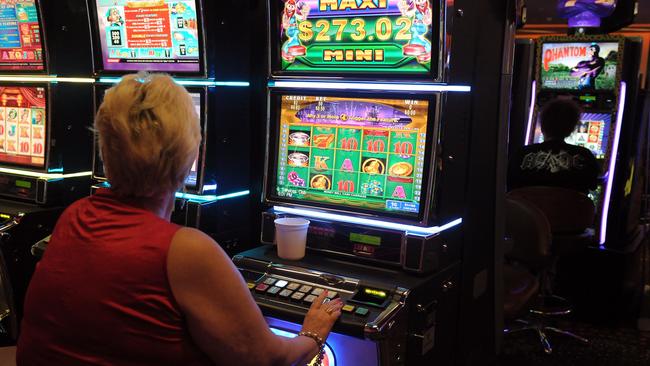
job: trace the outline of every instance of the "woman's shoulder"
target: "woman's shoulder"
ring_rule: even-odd
[[[189,264],[202,262],[200,263],[219,261],[226,261],[230,259],[227,256],[216,242],[210,236],[199,230],[187,227],[182,227],[177,230],[172,239],[169,255],[171,260],[175,262],[183,262]]]

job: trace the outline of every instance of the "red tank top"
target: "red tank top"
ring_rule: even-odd
[[[209,365],[209,360],[193,343],[181,313],[171,291],[167,276],[167,254],[172,238],[179,228],[148,211],[128,204],[119,199],[109,190],[100,190],[97,194],[74,203],[61,215],[47,249],[34,274],[27,292],[17,352],[17,365]]]

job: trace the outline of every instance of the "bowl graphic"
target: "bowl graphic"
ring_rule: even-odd
[[[329,190],[331,187],[331,182],[330,178],[324,175],[320,174],[313,176],[310,181],[310,187],[316,189]]]
[[[309,158],[306,154],[298,152],[295,152],[288,155],[288,163],[290,166],[303,167],[307,167],[308,165]]]
[[[310,137],[307,133],[301,132],[294,132],[289,135],[289,145],[296,146],[309,146],[309,143]]]
[[[401,162],[394,164],[390,167],[389,172],[389,174],[392,176],[402,177],[406,177],[410,176],[413,171],[413,167],[410,163],[406,162]]]
[[[374,158],[370,158],[363,162],[362,167],[363,172],[369,174],[384,174],[385,167],[383,162],[381,160]]]

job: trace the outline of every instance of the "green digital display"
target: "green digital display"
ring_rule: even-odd
[[[318,96],[282,95],[281,102],[276,178],[274,193],[279,197],[304,203],[327,204],[331,206],[355,208],[414,217],[420,215],[427,130],[429,100],[412,100]],[[379,246],[377,239],[371,236],[354,234],[357,241]]]
[[[20,180],[16,180],[15,183],[15,184],[17,187],[31,189],[32,185],[31,182],[27,181]]]
[[[429,0],[274,0],[274,9],[273,20],[278,27],[277,56],[274,61],[279,69],[289,72],[295,72],[392,73],[429,74],[431,70],[431,60],[437,52],[432,42],[435,12]]]
[[[363,234],[355,233],[350,233],[349,240],[353,242],[364,244],[366,244],[376,246],[380,246],[381,244],[381,237],[379,236],[375,236]]]

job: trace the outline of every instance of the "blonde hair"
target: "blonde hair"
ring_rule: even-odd
[[[97,113],[94,126],[98,136],[99,146],[106,174],[113,190],[119,195],[133,197],[151,197],[158,194],[177,190],[182,186],[197,155],[201,139],[200,121],[193,104],[191,97],[183,87],[175,83],[171,77],[163,74],[142,74],[126,75],[118,84],[107,91]]]

